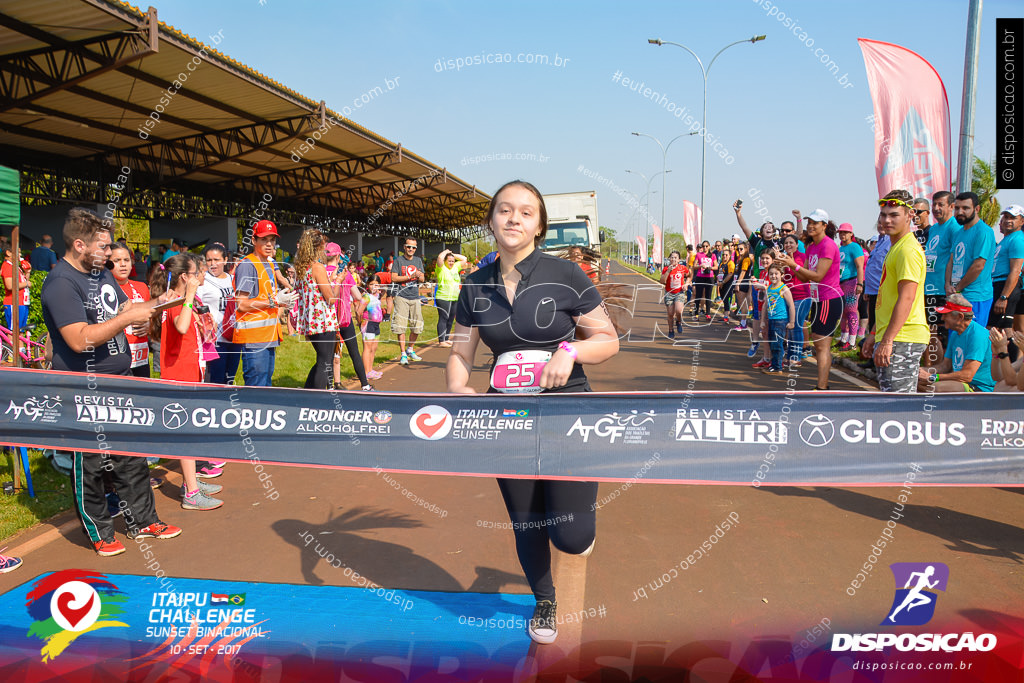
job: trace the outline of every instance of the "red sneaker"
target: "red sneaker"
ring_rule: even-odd
[[[762,359],[752,364],[752,368],[765,368],[770,367],[770,360]]]
[[[95,550],[99,556],[106,557],[115,556],[126,552],[125,546],[119,541],[115,539],[110,541],[100,541],[93,544]]]
[[[175,537],[181,534],[182,529],[175,526],[166,524],[158,521],[143,528],[136,533],[135,538],[148,538],[167,539]]]

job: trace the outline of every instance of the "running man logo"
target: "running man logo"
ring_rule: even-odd
[[[950,572],[948,566],[941,563],[931,562],[929,563],[894,563],[889,566],[893,573],[896,587],[894,599],[887,616],[880,624],[885,626],[896,625],[907,626],[924,625],[933,618],[937,600],[936,590],[945,592]]]
[[[35,620],[26,635],[41,639],[45,643],[40,652],[44,663],[57,657],[80,636],[107,627],[129,627],[126,623],[111,618],[124,613],[123,603],[129,598],[102,574],[90,570],[68,569],[45,576],[37,580],[26,597],[26,605],[29,615]]]

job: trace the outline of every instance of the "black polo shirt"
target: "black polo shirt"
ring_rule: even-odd
[[[496,356],[508,351],[532,349],[555,351],[560,342],[573,340],[577,323],[572,318],[589,313],[601,305],[602,300],[591,280],[576,263],[545,254],[537,249],[515,266],[521,275],[513,303],[509,303],[500,269],[500,259],[465,277],[456,308],[456,322],[465,327],[476,327],[481,339]],[[567,384],[562,390],[580,390],[586,386],[586,378],[581,365],[575,364]]]

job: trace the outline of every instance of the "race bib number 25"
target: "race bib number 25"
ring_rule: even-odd
[[[534,350],[524,350],[507,352],[500,355],[496,361],[491,375],[491,387],[503,393],[536,393],[542,390],[539,384],[542,371],[552,354],[546,351]]]

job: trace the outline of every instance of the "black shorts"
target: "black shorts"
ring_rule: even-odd
[[[839,296],[832,299],[812,303],[811,312],[811,335],[818,337],[829,337],[833,335],[838,326],[844,307],[843,297]]]
[[[987,323],[987,328],[996,327],[1002,329],[1008,329],[1012,327],[1013,317],[1016,311],[1020,308],[1021,300],[1021,291],[1020,280],[1018,277],[1018,284],[1008,297],[1005,313],[1002,315],[997,314],[995,310],[995,305],[1002,294],[1005,284],[1005,280],[997,281],[993,281],[993,305]]]

